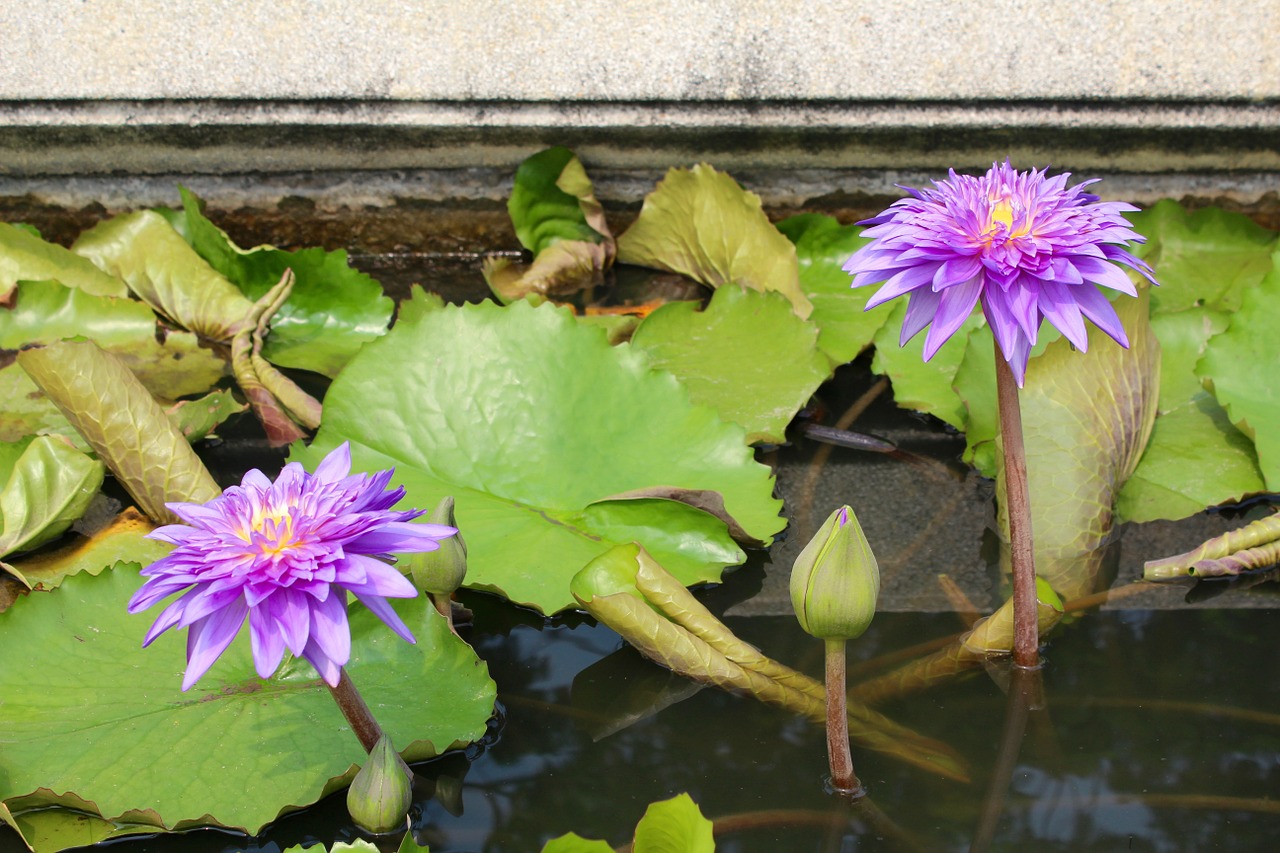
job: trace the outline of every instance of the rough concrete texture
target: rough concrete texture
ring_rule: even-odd
[[[671,101],[940,99],[1121,99],[1255,100],[1280,98],[1280,4],[1274,0],[1168,3],[1161,0],[1122,0],[1106,3],[1053,0],[833,0],[824,3],[769,0],[498,0],[456,3],[328,0],[174,2],[170,0],[50,0],[0,5],[0,29],[5,35],[5,60],[0,70],[0,99],[282,99],[568,101],[613,100]]]

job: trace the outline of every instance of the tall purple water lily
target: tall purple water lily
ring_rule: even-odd
[[[1048,178],[1045,171],[1017,172],[1006,159],[981,177],[955,174],[924,189],[904,188],[911,196],[893,203],[884,213],[861,223],[872,242],[855,252],[843,269],[853,275],[852,287],[885,283],[866,305],[869,309],[906,293],[910,298],[899,341],[903,344],[929,325],[923,353],[927,361],[961,326],[979,301],[1001,352],[1021,387],[1031,348],[1035,345],[1041,321],[1045,318],[1082,352],[1088,346],[1085,318],[1123,346],[1129,345],[1119,318],[1098,285],[1136,296],[1135,288],[1121,266],[1132,267],[1155,285],[1149,266],[1125,249],[1124,244],[1144,240],[1122,215],[1137,208],[1120,202],[1103,202],[1083,189],[1096,180],[1066,187],[1069,172]]]
[[[392,553],[430,551],[457,530],[443,525],[409,523],[425,511],[391,509],[404,495],[404,488],[386,489],[394,471],[350,475],[350,447],[345,443],[328,454],[312,474],[297,463],[288,463],[274,483],[258,470],[250,470],[240,483],[206,504],[168,503],[168,507],[187,523],[159,527],[149,537],[176,545],[172,553],[141,570],[148,579],[132,597],[127,610],[135,614],[182,590],[188,590],[162,612],[144,638],[144,647],[170,628],[188,628],[187,667],[182,686],[184,692],[197,682],[228,647],[248,618],[255,670],[267,679],[278,669],[285,649],[310,661],[328,684],[336,687],[351,650],[346,597],[349,591],[400,636],[412,644],[414,637],[386,599],[415,597],[418,591],[390,562]]]

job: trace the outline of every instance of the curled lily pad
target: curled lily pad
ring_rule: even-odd
[[[222,493],[186,440],[134,375],[118,360],[89,341],[67,341],[20,353],[18,362],[72,424],[151,518],[165,523],[179,520],[164,505],[166,501],[182,500],[204,502]]]
[[[205,338],[216,341],[228,341],[252,308],[252,301],[202,259],[161,215],[151,211],[138,211],[108,220],[81,234],[72,247],[73,251],[90,260],[101,269],[124,280],[132,292],[158,312],[175,323]]]
[[[351,441],[354,467],[371,471],[394,466],[412,504],[429,508],[451,494],[468,547],[467,585],[502,593],[515,601],[549,612],[573,606],[568,583],[579,568],[615,543],[639,540],[685,583],[717,579],[722,568],[740,561],[741,553],[722,520],[676,499],[634,498],[637,491],[657,487],[720,493],[725,510],[750,537],[767,543],[783,526],[768,469],[754,461],[740,427],[722,422],[712,409],[692,405],[674,376],[651,370],[640,352],[610,346],[602,331],[579,325],[567,310],[519,302],[503,309],[491,303],[405,311],[390,333],[361,352],[329,389],[322,428],[310,448],[294,447],[293,457],[312,462],[344,440]]]
[[[757,290],[775,290],[787,297],[798,316],[806,319],[814,308],[800,286],[795,246],[772,225],[763,211],[759,197],[743,189],[732,178],[703,163],[688,169],[672,169],[646,199],[638,219],[618,239],[618,261],[676,272],[715,288],[731,282]]]
[[[56,437],[40,436],[23,443],[20,447],[0,448],[0,556],[33,549],[60,536],[82,515],[102,484],[105,466]],[[20,581],[30,582],[18,574]]]

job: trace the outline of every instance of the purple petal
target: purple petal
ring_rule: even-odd
[[[904,344],[931,322],[941,300],[940,294],[932,290],[924,289],[917,291],[910,297],[900,333],[900,346]]]
[[[968,318],[982,293],[984,276],[976,275],[963,284],[951,287],[941,293],[940,303],[928,332],[923,351],[923,359],[928,362],[947,339],[952,336]]]
[[[314,641],[309,642],[303,651],[302,656],[312,664],[325,682],[332,687],[337,687],[341,674],[341,666],[327,656],[323,649]]]
[[[1038,302],[1038,307],[1045,317],[1081,352],[1087,351],[1088,343],[1087,333],[1080,309],[1073,295],[1076,291],[1095,290],[1091,285],[1075,286],[1062,285],[1055,282],[1042,282]]]
[[[335,482],[347,477],[350,471],[351,463],[350,447],[349,442],[344,442],[326,455],[315,471],[314,476],[317,480],[323,483]]]
[[[1129,343],[1126,333],[1113,306],[1100,291],[1090,285],[1083,285],[1076,290],[1075,298],[1081,312],[1102,331],[1126,349]]]
[[[385,623],[398,635],[410,643],[417,643],[409,629],[394,610],[384,598],[374,595],[356,593],[357,598],[360,602]]]
[[[256,671],[259,677],[266,679],[272,676],[278,668],[283,656],[285,645],[278,623],[268,615],[268,609],[266,605],[249,609],[249,616],[252,652]]]
[[[355,582],[344,580],[341,572],[337,583],[342,587],[354,593],[363,593],[381,597],[412,598],[417,596],[418,590],[400,571],[388,564],[374,558],[358,554],[348,554],[346,562],[347,566],[353,567],[364,574],[364,580]]]
[[[326,657],[338,666],[344,666],[350,658],[351,642],[345,595],[333,594],[324,601],[312,603],[310,608],[311,624],[311,639],[308,645],[317,647],[325,653]]]
[[[242,601],[238,600],[230,605],[213,613],[190,626],[187,645],[187,666],[182,685],[184,692],[198,681],[229,646],[234,639],[244,621],[248,608]]]
[[[377,554],[403,553],[436,550],[439,546],[439,540],[448,538],[456,533],[456,528],[436,524],[399,522],[390,522],[359,536],[347,543],[346,550],[354,553]]]

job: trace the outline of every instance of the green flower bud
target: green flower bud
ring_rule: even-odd
[[[462,583],[466,573],[467,549],[460,530],[452,536],[439,542],[439,548],[433,551],[402,555],[400,559],[402,566],[407,567],[416,586],[425,592],[437,595],[451,595]],[[427,518],[430,523],[457,527],[454,510],[455,503],[453,496],[445,496]]]
[[[861,635],[869,625],[874,614],[880,585],[878,564],[854,513],[847,505],[833,513],[805,547],[794,563],[790,583],[792,604],[803,629],[812,636],[822,639],[852,639]]]
[[[375,834],[391,833],[405,827],[408,811],[412,803],[412,773],[394,749],[389,738],[384,735],[379,740],[365,764],[357,773],[348,791],[347,804],[351,817],[360,828]]]

